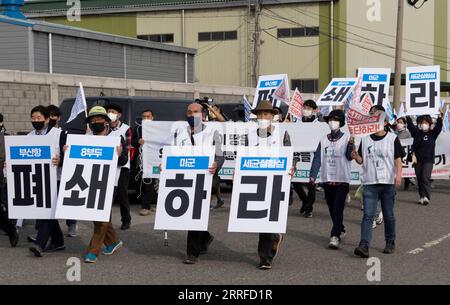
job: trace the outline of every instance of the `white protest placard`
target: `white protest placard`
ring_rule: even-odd
[[[391,73],[391,69],[387,68],[385,69],[381,68],[358,68],[358,77],[362,79],[362,83],[360,101],[362,102],[366,95],[370,95],[371,99],[375,105],[379,105],[382,106],[389,101],[389,93]]]
[[[228,232],[235,232],[272,233],[286,233],[291,178],[288,174],[292,166],[293,155],[293,151],[292,147],[239,147],[238,151],[230,210],[230,214]]]
[[[378,112],[372,115],[369,114],[363,110],[361,106],[356,104],[352,103],[348,112],[347,117],[347,125],[351,135],[355,137],[364,137],[375,133],[379,131],[384,129],[384,124],[386,116],[385,112],[378,111]],[[371,100],[370,95],[366,95],[364,100]]]
[[[221,133],[222,135],[222,150],[224,157],[224,163],[219,173],[220,178],[226,180],[231,180],[233,177],[238,146],[247,146],[249,141],[249,134],[255,133],[258,128],[257,124],[253,122],[243,123],[239,122],[235,123],[231,122],[220,124],[223,128]]]
[[[110,220],[115,178],[117,173],[118,163],[118,155],[117,148],[120,144],[120,137],[106,136],[70,135],[67,138],[67,144],[68,148],[65,154],[57,205],[56,218],[61,219],[68,219],[89,221],[108,222]]]
[[[278,75],[268,75],[260,76],[258,82],[252,106],[253,109],[256,108],[259,103],[264,100],[268,100],[271,101],[273,106],[280,107],[281,101],[273,97],[274,92],[278,90],[283,81],[287,89],[285,89],[289,95],[289,85],[288,78],[287,74],[280,74]]]
[[[347,101],[352,96],[354,88],[357,84],[358,79],[354,78],[334,78],[329,84],[317,102],[317,106],[340,106],[344,105]]]
[[[406,99],[407,115],[433,115],[439,113],[440,103],[440,66],[429,66],[427,67],[407,67],[406,72]]]
[[[436,142],[435,157],[433,169],[431,178],[438,180],[448,180],[450,175],[450,133],[441,133]],[[403,165],[402,177],[407,178],[416,178],[415,169],[412,163],[407,160],[408,154],[412,152],[413,138],[407,139],[400,139],[403,149],[405,150],[406,154],[402,161]]]
[[[302,117],[302,113],[304,102],[304,100],[299,90],[296,88],[293,95],[292,100],[290,104],[289,111],[290,114],[297,118],[301,118]]]
[[[55,213],[57,194],[57,167],[52,165],[52,158],[59,154],[55,147],[56,137],[48,135],[46,136],[5,136],[6,170],[8,198],[8,215],[10,219],[55,219]]]
[[[206,231],[208,227],[212,182],[213,175],[208,170],[214,162],[215,148],[210,146],[169,146],[164,148],[162,166],[162,172],[160,177],[159,190],[154,230],[181,230]]]
[[[181,121],[177,122],[159,121],[142,121],[142,135],[144,142],[142,155],[143,169],[143,178],[159,178],[159,167],[162,162],[163,147],[173,145],[176,131],[188,128],[188,123]]]

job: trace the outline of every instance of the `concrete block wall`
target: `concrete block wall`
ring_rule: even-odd
[[[76,97],[79,82],[83,83],[86,96],[99,96],[101,91],[107,96],[137,96],[170,97],[184,99],[193,99],[205,96],[213,98],[218,102],[239,102],[245,94],[251,102],[254,94],[254,88],[223,86],[212,86],[208,85],[164,82],[95,77],[74,75],[39,73],[9,70],[0,70],[0,111],[4,116],[5,120],[4,124],[10,135],[31,130],[30,117],[30,111],[34,106],[51,104],[58,105],[65,99]]]

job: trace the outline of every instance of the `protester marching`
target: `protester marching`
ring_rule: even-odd
[[[121,231],[132,228],[128,187],[134,181],[142,219],[155,212],[154,230],[179,230],[187,232],[185,265],[200,264],[199,257],[207,253],[215,238],[208,230],[211,207],[217,209],[225,205],[219,189],[222,182],[232,186],[228,232],[259,233],[256,266],[262,270],[271,270],[288,228],[288,207],[295,190],[302,202],[300,213],[306,218],[312,218],[316,195],[323,191],[331,220],[328,248],[337,250],[348,233],[345,227],[345,209],[352,187],[360,187],[363,209],[359,243],[354,251],[355,256],[369,258],[374,223],[384,222],[385,240],[384,254],[395,254],[397,237],[395,209],[397,188],[408,189],[415,180],[419,193],[419,205],[431,205],[431,179],[450,179],[450,165],[445,162],[450,152],[450,133],[445,132],[444,110],[439,107],[440,95],[435,67],[408,68],[407,99],[401,110],[392,108],[389,99],[390,69],[359,69],[358,78],[334,78],[317,100],[304,100],[298,88],[291,95],[287,74],[260,76],[252,105],[244,98],[239,120],[231,121],[218,104],[213,104],[207,99],[194,101],[185,110],[185,121],[173,122],[158,121],[153,108],[135,110],[139,118],[133,128],[125,123],[129,113],[118,104],[94,105],[88,109],[81,84],[67,123],[61,121],[61,111],[55,106],[36,106],[30,113],[31,132],[26,136],[7,136],[1,115],[0,160],[5,168],[6,187],[0,186],[1,198],[8,198],[0,208],[0,227],[8,235],[12,248],[18,244],[20,232],[16,228],[16,220],[34,220],[37,235],[28,237],[32,244],[29,248],[34,256],[40,257],[52,252],[65,250],[66,243],[58,220],[66,220],[69,237],[79,235],[77,223],[81,221],[94,221],[92,237],[83,258],[86,263],[95,263],[101,254],[112,255],[124,245],[113,226],[111,219],[113,201],[120,206]],[[63,127],[78,116],[83,117],[83,134],[72,134]],[[413,90],[419,83],[436,91],[422,96]]]

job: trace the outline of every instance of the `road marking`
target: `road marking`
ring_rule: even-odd
[[[421,248],[417,248],[412,250],[406,253],[415,255],[425,251],[425,249],[428,249],[432,247],[436,246],[440,244],[447,239],[449,239],[450,237],[450,233],[448,234],[443,236],[433,241],[428,242],[424,244]]]

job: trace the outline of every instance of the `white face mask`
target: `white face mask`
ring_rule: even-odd
[[[336,121],[329,121],[329,125],[332,131],[336,131],[336,130],[340,129],[340,122]]]
[[[261,129],[266,129],[271,125],[271,121],[269,120],[262,119],[258,119],[258,127]]]
[[[429,131],[430,127],[430,125],[428,124],[423,123],[425,124],[421,124],[421,129],[425,132]]]
[[[111,121],[112,122],[113,122],[117,121],[118,117],[118,115],[114,113],[108,113],[108,116]]]
[[[279,122],[280,118],[280,116],[279,115],[275,115],[273,121],[274,122]]]
[[[313,112],[310,110],[303,110],[302,113],[304,117],[311,117]]]

